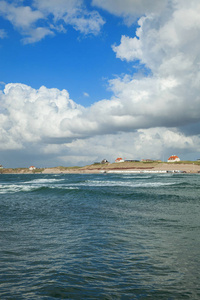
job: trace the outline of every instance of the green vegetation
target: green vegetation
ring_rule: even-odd
[[[32,173],[42,173],[44,170],[44,168],[37,168],[33,170],[32,169]]]
[[[0,172],[1,174],[5,174],[10,173],[10,174],[21,173],[27,172],[29,171],[28,168],[7,168],[9,169],[5,168],[3,169],[1,169]]]
[[[181,161],[177,162],[172,163],[174,164],[191,164],[200,165],[200,161]]]
[[[161,161],[155,161],[151,160],[153,161],[145,161],[133,162],[136,163],[141,163],[145,164],[158,163],[164,163]]]
[[[82,167],[77,166],[69,167],[59,166],[54,168],[61,170],[59,171],[63,171],[73,169],[78,169]]]

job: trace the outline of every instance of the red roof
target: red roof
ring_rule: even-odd
[[[118,158],[114,161],[119,161],[124,160],[122,158]]]
[[[169,157],[168,160],[173,160],[178,159],[180,158],[176,155],[173,155]]]

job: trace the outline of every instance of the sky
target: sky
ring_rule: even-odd
[[[178,155],[181,160],[197,160],[200,156],[200,0],[194,0],[39,0],[0,0],[0,163],[5,167],[28,167],[32,165],[39,167],[68,166],[82,166],[106,159],[112,163],[118,156],[127,159],[160,159],[166,161],[170,155]]]

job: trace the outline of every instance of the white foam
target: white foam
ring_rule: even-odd
[[[23,192],[27,192],[35,190],[36,188],[32,186],[28,185],[0,185],[0,194],[12,193]]]
[[[17,184],[18,183],[7,185],[9,184],[0,184],[0,194],[11,193],[25,192],[29,192],[34,191],[41,188],[58,189],[68,190],[77,189],[84,187],[117,187],[140,188],[153,188],[176,185],[175,181],[168,182],[164,182],[160,180],[161,176],[156,177],[158,181],[156,181],[154,176],[148,175],[131,175],[123,177],[122,181],[118,180],[105,180],[106,178],[102,180],[87,180],[82,182],[66,183],[66,179],[60,178],[61,179],[55,178],[43,178],[35,179],[31,181]]]
[[[147,179],[152,178],[152,176],[142,175],[141,176],[136,174],[132,174],[132,175],[128,173],[126,174],[120,174],[127,179]]]
[[[35,179],[27,182],[23,182],[26,184],[45,184],[59,182],[64,180],[66,179],[61,178],[63,179],[48,178],[50,179],[46,178],[41,178],[39,179]]]
[[[173,182],[172,183],[154,182],[147,182],[139,181],[141,182],[127,181],[103,181],[93,180],[89,180],[89,181],[82,183],[75,184],[75,185],[82,186],[88,186],[95,187],[93,186],[102,187],[111,187],[115,186],[136,187],[143,187],[141,188],[150,187],[154,187],[167,186],[177,184]]]
[[[25,184],[21,185],[14,184],[10,185],[0,185],[0,194],[12,193],[25,192],[29,192],[34,191],[43,187],[47,187],[51,189],[67,189],[65,190],[80,189],[77,187],[73,186],[61,185],[63,184],[57,185],[51,185],[33,184]]]

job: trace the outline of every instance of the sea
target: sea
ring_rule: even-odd
[[[27,299],[133,299],[200,299],[200,174],[127,174],[0,174],[0,299],[22,300]]]

